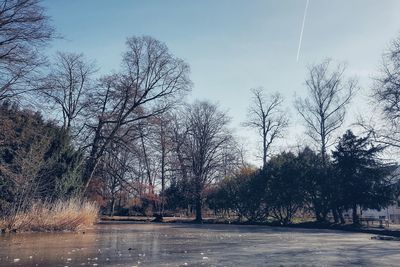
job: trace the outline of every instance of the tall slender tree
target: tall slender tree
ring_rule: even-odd
[[[305,83],[308,91],[308,96],[304,98],[297,98],[295,104],[298,111],[305,123],[307,129],[307,133],[312,139],[318,145],[323,164],[326,164],[327,150],[333,143],[333,138],[336,130],[341,127],[344,121],[347,108],[355,92],[357,85],[357,81],[353,78],[349,79],[345,77],[345,66],[339,65],[331,69],[331,60],[327,59],[321,63],[310,67],[308,71],[308,76]]]
[[[262,140],[262,156],[263,168],[265,168],[267,163],[267,159],[270,154],[270,150],[273,143],[276,139],[281,138],[284,130],[288,125],[288,118],[282,109],[283,101],[283,97],[279,93],[271,94],[270,96],[266,97],[262,88],[251,89],[253,97],[252,102],[249,108],[247,120],[244,124],[246,126],[257,130]]]
[[[187,114],[188,131],[187,145],[188,153],[191,163],[192,181],[194,185],[194,195],[196,210],[196,221],[202,222],[202,209],[204,198],[204,188],[218,178],[222,178],[220,171],[224,163],[224,146],[232,138],[226,128],[229,120],[226,114],[218,110],[217,106],[208,102],[196,102],[188,107]]]

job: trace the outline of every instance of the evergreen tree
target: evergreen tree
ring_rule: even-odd
[[[388,205],[392,199],[392,190],[393,186],[388,178],[391,168],[387,165],[383,163],[379,156],[385,147],[373,145],[368,136],[366,137],[356,137],[349,129],[341,138],[336,148],[333,152],[334,166],[336,170],[336,203],[346,210],[351,208],[353,213],[352,215],[354,224],[359,223],[359,218],[357,212],[358,208],[367,209],[365,208],[379,209]]]
[[[44,121],[40,114],[27,110],[20,110],[18,106],[3,102],[0,106],[0,214],[9,211],[15,208],[20,209],[29,206],[32,200],[41,200],[52,201],[69,197],[78,193],[82,185],[81,176],[82,154],[76,151],[73,147],[67,132],[51,122]]]

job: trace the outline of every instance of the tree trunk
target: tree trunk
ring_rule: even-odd
[[[321,208],[315,208],[315,214],[317,222],[320,222],[321,223],[326,221],[326,215]]]
[[[201,198],[199,195],[196,200],[196,217],[195,221],[201,223],[202,221],[202,203]]]
[[[355,204],[353,205],[352,214],[353,224],[359,224],[359,217],[357,213],[357,205]]]
[[[265,129],[266,125],[265,127],[265,121],[263,121],[263,130],[262,128],[263,132],[263,170],[265,170],[267,163],[267,134]]]
[[[324,210],[321,212],[321,218],[322,222],[326,222],[327,220],[328,211]]]
[[[83,176],[84,187],[82,191],[82,195],[84,195],[86,192],[88,188],[95,170],[96,169],[97,161],[95,157],[91,155],[88,159],[85,165]]]
[[[96,131],[93,141],[89,157],[86,162],[83,174],[83,178],[84,186],[82,194],[83,195],[85,194],[88,187],[90,183],[98,162],[99,157],[98,156],[100,141],[100,132],[101,126],[100,122],[98,128]]]
[[[333,216],[334,218],[334,222],[335,224],[339,223],[339,215],[337,209],[333,208],[332,211]]]
[[[162,148],[161,163],[161,209],[160,214],[162,218],[164,213],[165,199],[165,156],[166,158],[165,152],[165,148],[163,144]]]
[[[195,193],[196,201],[195,205],[196,213],[196,217],[195,221],[201,223],[202,221],[202,204],[201,189],[200,180],[199,176],[196,180],[195,189]]]
[[[111,218],[114,214],[115,210],[115,197],[112,197],[111,205],[110,214]]]
[[[321,222],[322,218],[321,219],[320,212],[317,210],[315,210],[315,214],[316,220],[317,222]]]
[[[340,209],[337,211],[339,212],[339,216],[341,224],[345,224],[345,221],[342,210]]]
[[[321,154],[322,164],[325,168],[326,164],[326,146],[324,142],[321,147]]]
[[[140,132],[141,143],[142,147],[142,151],[143,153],[146,170],[147,178],[148,179],[149,191],[150,194],[154,194],[154,190],[151,176],[151,172],[149,162],[146,148],[144,138],[144,136],[142,132]]]

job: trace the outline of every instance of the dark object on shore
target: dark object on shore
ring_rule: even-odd
[[[387,236],[383,236],[377,235],[379,236],[372,236],[371,239],[374,240],[378,240],[393,241],[400,241],[400,238],[399,237]]]
[[[128,251],[134,250],[132,248],[128,248]]]
[[[0,229],[0,234],[17,233],[17,229],[9,229],[3,228],[5,229]]]
[[[154,220],[153,218],[152,222],[163,222],[163,216],[160,214],[153,214]]]

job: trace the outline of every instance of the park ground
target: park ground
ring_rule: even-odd
[[[104,222],[84,231],[69,233],[31,233],[11,234],[0,236],[0,266],[188,266],[397,266],[400,261],[400,242],[377,240],[371,239],[372,234],[346,232],[335,230],[290,228],[280,227],[214,224],[156,223],[110,222]]]

